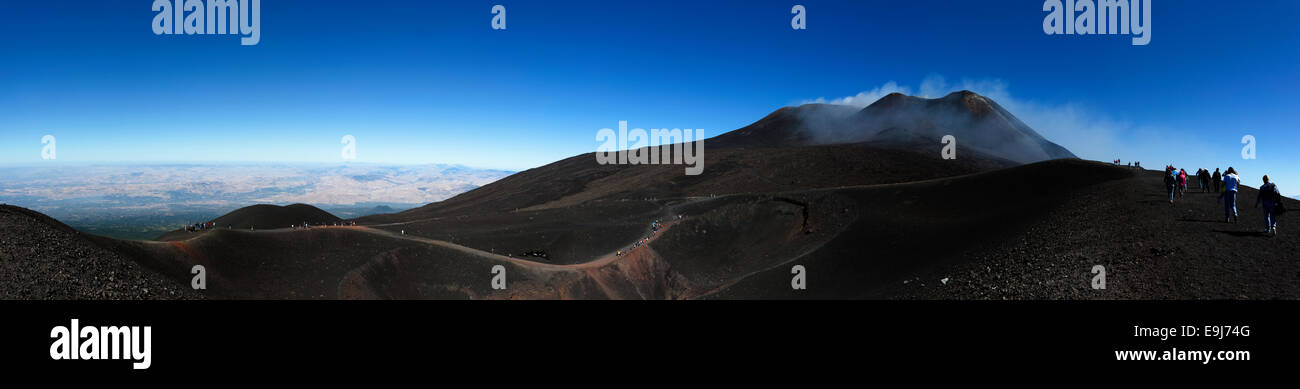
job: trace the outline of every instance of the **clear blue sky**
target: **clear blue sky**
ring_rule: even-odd
[[[1003,89],[1030,125],[1086,158],[1140,160],[1147,166],[1237,167],[1253,186],[1264,172],[1280,178],[1284,193],[1300,193],[1300,136],[1296,135],[1300,46],[1300,2],[1282,0],[1239,2],[1154,0],[1151,44],[1133,47],[1126,36],[1048,36],[1042,32],[1042,1],[429,1],[262,1],[260,45],[242,47],[237,36],[153,35],[151,1],[28,1],[6,5],[0,23],[0,164],[118,161],[233,161],[338,162],[342,135],[356,136],[359,163],[449,163],[520,170],[596,149],[595,132],[625,119],[634,127],[702,128],[710,137],[745,125],[784,105],[850,96],[895,82],[920,92],[924,80],[943,77],[950,88],[993,84]],[[808,30],[792,31],[790,7],[797,3],[808,7]],[[41,135],[56,135],[58,161],[40,161]],[[1258,139],[1258,160],[1242,161],[1240,139],[1247,133]],[[507,31],[490,29],[492,4],[507,6]]]

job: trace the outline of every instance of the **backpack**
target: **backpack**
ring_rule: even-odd
[[[1270,183],[1264,193],[1265,197],[1275,203],[1275,214],[1281,214],[1287,211],[1283,203],[1281,193],[1275,184]]]
[[[1263,195],[1264,199],[1269,200],[1276,203],[1281,203],[1282,196],[1281,196],[1280,192],[1275,184],[1269,183],[1267,188],[1260,188],[1264,191]]]

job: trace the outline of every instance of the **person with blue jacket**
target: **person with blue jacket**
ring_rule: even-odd
[[[1234,168],[1230,167],[1226,170],[1223,180],[1225,185],[1225,192],[1220,197],[1224,202],[1226,222],[1235,222],[1238,218],[1238,213],[1236,207],[1236,202],[1240,180]]]
[[[1266,226],[1265,233],[1276,235],[1277,214],[1276,213],[1278,204],[1281,202],[1281,195],[1275,183],[1270,182],[1270,178],[1266,175],[1262,177],[1264,184],[1259,188],[1259,192],[1255,206],[1257,207],[1262,203],[1265,216],[1266,216]]]
[[[1171,166],[1167,166],[1165,172],[1164,182],[1165,184],[1165,188],[1168,193],[1169,197],[1169,203],[1173,204],[1176,192],[1177,185],[1177,181],[1176,170]]]

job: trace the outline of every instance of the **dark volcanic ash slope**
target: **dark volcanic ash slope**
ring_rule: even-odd
[[[51,218],[36,212],[12,206],[0,206],[0,252],[0,299],[179,299],[202,298],[184,284],[144,267],[113,251],[100,247],[83,234]]]
[[[820,188],[905,182],[968,174],[1014,165],[1009,161],[971,156],[945,162],[936,151],[925,153],[872,147],[864,144],[839,144],[765,149],[710,149],[705,153],[708,164],[700,176],[685,176],[680,165],[600,166],[591,154],[571,158],[515,175],[439,203],[396,214],[359,218],[357,222],[395,232],[449,241],[492,252],[520,254],[535,250],[547,251],[550,263],[575,263],[612,252],[637,237],[651,220],[672,216],[666,208],[690,199],[737,194],[775,193]]]
[[[784,147],[758,147],[744,148],[714,147],[706,143],[705,168],[699,176],[684,175],[682,165],[599,165],[593,154],[580,155],[521,172],[446,200],[394,214],[376,215],[354,219],[359,223],[380,224],[414,221],[442,217],[565,207],[595,200],[639,200],[651,198],[689,197],[747,193],[764,193],[843,186],[895,183],[963,175],[1015,166],[1015,162],[973,150],[955,160],[942,160],[938,143],[913,149],[901,149],[872,142]]]
[[[750,275],[707,297],[719,298],[1038,299],[1300,299],[1300,234],[1264,235],[1261,212],[1252,207],[1256,190],[1244,187],[1238,205],[1242,216],[1240,224],[1226,224],[1215,194],[1190,192],[1173,206],[1166,201],[1160,172],[1135,170],[1093,162],[1059,160],[970,176],[924,183],[834,191],[863,210],[844,209],[860,216],[817,249],[803,256]],[[792,265],[807,266],[809,290],[793,291],[788,287]],[[1101,291],[1090,288],[1094,264],[1107,268],[1107,288]],[[837,197],[824,196],[809,203],[813,204]],[[1287,199],[1288,206],[1297,207],[1300,203]]]
[[[763,193],[829,187],[903,182],[961,175],[1013,166],[1014,162],[975,152],[953,161],[941,160],[938,142],[925,151],[900,150],[867,143],[759,148],[727,148],[711,146],[706,140],[705,165],[702,175],[685,176],[682,165],[599,165],[594,154],[584,154],[518,173],[444,201],[394,214],[368,216],[356,219],[359,223],[377,224],[409,221],[440,217],[570,206],[598,199],[636,199],[720,195],[738,193]]]
[[[908,280],[915,273],[959,263],[965,253],[1014,237],[1065,203],[1070,202],[1073,191],[1127,178],[1132,172],[1080,160],[1057,160],[978,174],[919,182],[787,193],[781,196],[803,206],[802,234],[764,237],[762,242],[773,247],[800,246],[800,250],[765,259],[744,250],[752,243],[718,244],[713,240],[729,236],[711,237],[727,220],[710,221],[709,214],[685,223],[652,246],[672,263],[701,260],[720,261],[735,269],[730,276],[718,276],[701,298],[895,298],[888,291],[892,285]],[[791,267],[804,266],[808,273],[808,290],[790,289]],[[697,253],[698,247],[709,247],[709,253]],[[707,223],[696,228],[685,228],[697,222]],[[740,219],[730,223],[746,223]]]
[[[208,289],[204,294],[213,298],[258,299],[606,299],[615,298],[664,299],[673,297],[668,277],[652,258],[623,257],[617,262],[611,256],[576,265],[545,264],[491,253],[446,242],[363,227],[344,226],[294,230],[289,229],[248,231],[218,229],[183,241],[159,242],[112,240],[114,249],[143,263],[171,272],[184,271],[197,264],[204,265],[208,272]],[[507,269],[509,286],[505,291],[491,288],[492,268],[499,265]]]
[[[418,294],[379,294],[371,291],[360,271],[371,262],[379,262],[378,267],[395,252],[419,253],[419,256],[406,256],[405,261],[438,263],[443,276],[460,280],[467,288],[477,286],[479,291],[490,290],[486,282],[475,282],[490,274],[491,263],[477,261],[471,256],[455,251],[358,227],[323,227],[307,230],[234,230],[218,229],[183,240],[166,242],[126,241],[114,240],[114,249],[139,262],[169,272],[184,272],[194,265],[203,265],[207,271],[208,289],[203,293],[215,298],[240,299],[328,299],[373,297],[418,298]],[[376,282],[385,285],[402,283],[404,275]],[[455,296],[441,295],[429,290],[425,298]],[[403,283],[401,287],[414,289],[420,286]]]
[[[1163,173],[1158,171],[1142,171],[1133,177],[1073,191],[1070,200],[1018,234],[991,243],[983,250],[968,252],[952,266],[914,273],[914,280],[921,282],[894,283],[886,295],[909,298],[955,299],[1300,299],[1300,235],[1286,231],[1274,237],[1263,233],[1264,220],[1261,210],[1253,207],[1258,190],[1242,186],[1238,201],[1239,223],[1227,223],[1217,194],[1198,191],[1194,185],[1171,206],[1163,189]],[[1089,284],[1093,265],[1106,266],[1107,289],[1094,291]],[[1286,228],[1294,217],[1282,216],[1278,230]],[[1300,201],[1283,199],[1290,210],[1300,208]],[[950,278],[946,285],[934,281],[943,278]]]
[[[219,227],[230,226],[234,229],[242,229],[259,228],[263,229],[286,228],[292,225],[301,225],[305,223],[320,225],[337,222],[341,219],[316,207],[305,204],[294,204],[286,206],[280,206],[265,204],[260,204],[237,209],[212,221]]]

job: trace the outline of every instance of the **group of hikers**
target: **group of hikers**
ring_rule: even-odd
[[[1174,190],[1170,192],[1170,202],[1173,202],[1175,195],[1185,195],[1189,187],[1189,176],[1185,169],[1176,168],[1169,164],[1165,169],[1166,173],[1170,173],[1169,177],[1166,177],[1166,186],[1172,185]],[[1221,187],[1223,183],[1223,176],[1217,168],[1213,173],[1203,168],[1196,171],[1195,176],[1198,183],[1197,189],[1207,193],[1212,190],[1216,193],[1222,192]],[[1229,171],[1233,170],[1230,166]]]
[[[331,223],[327,223],[323,225],[327,227],[332,226],[338,227],[339,226],[356,226],[355,222],[333,222]],[[314,226],[307,222],[303,222],[302,224],[298,225],[291,225],[290,228],[294,230],[300,229],[310,229]],[[315,226],[320,228],[321,225],[319,224]]]
[[[644,237],[634,242],[631,248],[630,247],[627,251],[621,250],[616,251],[616,256],[620,257],[630,251],[648,243],[650,240],[663,226],[660,221],[657,219],[650,224],[648,234]],[[682,219],[681,214],[675,218]]]
[[[183,229],[189,232],[196,232],[216,228],[215,222],[206,222],[204,223],[195,223],[191,225],[187,225]],[[333,222],[331,223],[324,224],[324,226],[356,226],[355,222]],[[291,225],[290,228],[294,230],[300,229],[309,229],[313,227],[310,223],[304,222],[299,225]],[[232,225],[228,225],[226,229],[231,229]],[[252,226],[249,230],[255,230]],[[317,225],[318,228],[321,225]]]
[[[1141,169],[1141,163],[1138,161],[1131,161],[1127,164],[1129,168],[1134,168]],[[1112,162],[1116,165],[1120,165],[1122,163],[1121,159],[1117,159]]]
[[[1217,200],[1224,205],[1225,223],[1237,223],[1239,215],[1236,204],[1241,183],[1240,177],[1233,167],[1229,167],[1222,175],[1217,167],[1213,174],[1206,169],[1199,169],[1196,174],[1200,189],[1204,192],[1208,192],[1212,189],[1215,193],[1219,193]],[[1264,234],[1277,235],[1277,216],[1286,212],[1279,189],[1276,184],[1272,182],[1268,175],[1264,175],[1262,179],[1264,184],[1260,186],[1254,207],[1262,206],[1266,224]],[[1188,183],[1188,172],[1168,164],[1165,169],[1164,181],[1170,204],[1174,203],[1176,195],[1186,195]]]
[[[201,231],[213,228],[215,228],[215,222],[208,222],[204,223],[195,223],[184,227],[184,230],[188,232],[194,232]]]

